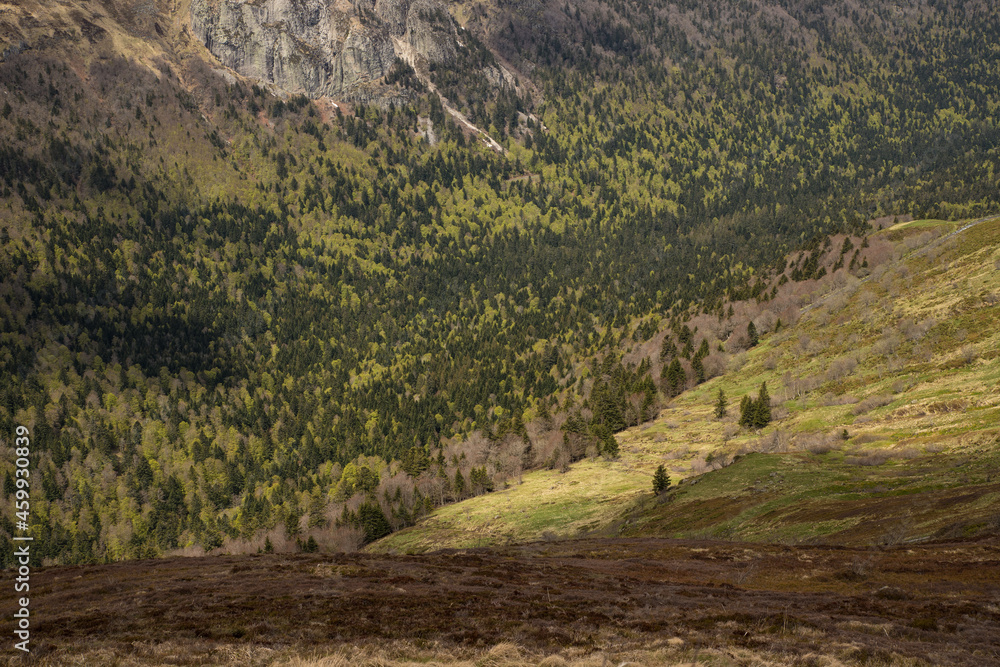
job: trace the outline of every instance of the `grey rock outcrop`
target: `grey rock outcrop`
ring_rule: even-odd
[[[368,85],[386,75],[398,56],[410,63],[447,63],[455,58],[458,36],[453,23],[438,0],[230,0],[193,0],[191,12],[191,24],[194,33],[223,64],[246,76],[266,81],[291,92],[301,92],[311,96],[369,97]]]

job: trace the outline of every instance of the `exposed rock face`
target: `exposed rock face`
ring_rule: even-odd
[[[191,14],[192,27],[195,34],[222,63],[246,76],[267,81],[292,92],[302,92],[312,96],[370,96],[361,90],[387,73],[398,56],[409,62],[446,63],[455,58],[458,37],[453,23],[438,0],[277,0],[193,0]]]

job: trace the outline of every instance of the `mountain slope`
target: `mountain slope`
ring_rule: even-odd
[[[819,274],[814,255],[836,231],[862,243],[869,219],[882,213],[966,216],[995,210],[997,165],[998,17],[969,3],[905,4],[904,20],[854,18],[846,3],[819,14],[809,6],[662,3],[647,22],[634,6],[521,6],[529,32],[500,6],[450,6],[472,35],[453,63],[392,69],[376,83],[400,104],[340,102],[283,93],[222,66],[191,32],[192,2],[73,1],[56,5],[28,0],[0,12],[0,372],[0,438],[24,424],[37,442],[32,523],[42,560],[77,563],[220,550],[297,549],[310,543],[335,550],[412,523],[432,508],[510,478],[516,471],[582,455],[665,400],[657,356],[593,390],[592,368],[624,348],[655,345],[695,314],[736,326],[723,309],[730,300],[770,300],[764,286],[790,250],[806,248],[790,282],[805,286]],[[626,379],[634,405],[614,405],[605,416],[577,412],[584,401],[610,398]],[[438,93],[503,146],[498,152],[450,114]],[[494,61],[517,74],[519,87],[492,86],[488,72]],[[4,499],[14,491],[12,458],[0,460]],[[558,425],[572,416],[576,430],[565,448]],[[0,523],[12,533],[13,505],[5,504]],[[845,256],[848,274],[864,267]],[[374,522],[362,531],[361,508]]]
[[[1000,221],[992,217],[973,226],[935,221],[900,223],[872,237],[873,245],[886,238],[894,243],[886,261],[863,280],[837,276],[794,299],[804,307],[799,322],[767,335],[728,372],[678,396],[655,420],[617,435],[622,453],[617,460],[597,459],[576,464],[564,473],[556,470],[526,474],[521,484],[438,510],[416,525],[369,546],[374,551],[417,551],[596,535],[716,538],[867,545],[994,534],[999,530],[1000,409],[996,319],[1000,309]],[[775,420],[760,432],[737,427],[740,397],[756,393],[763,381],[770,389]],[[676,487],[656,499],[651,492],[654,468],[665,464]],[[728,417],[719,420],[713,414],[719,389],[729,397]],[[756,316],[757,322],[776,319],[767,309]]]

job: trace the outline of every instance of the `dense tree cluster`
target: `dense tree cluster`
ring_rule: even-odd
[[[758,429],[762,428],[771,422],[772,417],[770,396],[765,382],[762,384],[757,396],[752,399],[749,395],[745,395],[741,401],[739,424],[745,428]]]

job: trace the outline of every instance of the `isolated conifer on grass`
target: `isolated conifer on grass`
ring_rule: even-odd
[[[759,337],[757,329],[753,322],[754,321],[750,321],[747,327],[747,334],[750,347],[755,347],[759,342]]]
[[[718,393],[714,412],[716,419],[721,419],[725,417],[727,413],[728,400],[722,388],[720,386]]]
[[[659,495],[669,488],[669,478],[663,464],[658,466],[658,467],[653,476],[653,490],[655,495]]]

